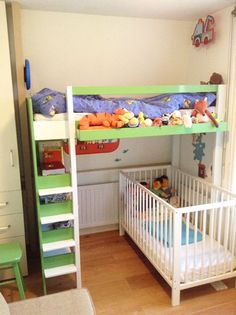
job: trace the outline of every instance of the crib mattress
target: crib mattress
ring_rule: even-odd
[[[207,235],[206,235],[204,240],[200,241],[195,244],[182,245],[180,253],[180,282],[183,283],[200,280],[212,277],[220,274],[224,274],[236,268],[236,257],[233,255],[221,245]],[[153,236],[147,233],[146,232],[144,238],[136,232],[136,239],[134,239],[141,249],[143,243],[149,244],[147,252],[151,251],[153,257],[153,251],[156,250],[154,256],[157,256],[155,260],[162,270],[165,266],[165,274],[171,278],[172,272],[173,247],[166,247],[166,253],[164,254],[165,249],[162,243]],[[125,230],[129,233],[130,229],[124,226]],[[188,266],[186,271],[186,265]],[[145,251],[143,251],[144,255]]]

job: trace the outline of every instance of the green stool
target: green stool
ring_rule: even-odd
[[[0,244],[0,270],[2,269],[6,269],[13,268],[15,276],[15,280],[11,280],[5,281],[0,282],[0,285],[4,285],[9,283],[16,282],[19,291],[20,299],[25,299],[25,297],[24,286],[20,268],[19,263],[22,256],[22,251],[19,243],[15,242],[10,243]]]

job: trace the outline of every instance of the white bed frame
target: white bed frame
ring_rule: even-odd
[[[120,224],[120,235],[127,233],[141,250],[161,275],[172,288],[172,306],[180,304],[180,291],[188,288],[229,278],[236,277],[236,195],[196,177],[191,176],[169,165],[162,166],[126,169],[120,172],[120,202],[119,206]],[[168,175],[172,185],[177,191],[179,208],[173,207],[140,184],[140,180],[152,183],[154,179],[163,174]],[[184,221],[186,225],[186,244],[181,246],[182,223]],[[193,243],[190,243],[189,228],[194,231]],[[202,240],[197,242],[197,234],[199,230],[202,235]],[[168,238],[172,244],[168,246]]]

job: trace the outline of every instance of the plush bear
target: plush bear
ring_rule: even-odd
[[[223,79],[221,74],[214,72],[210,77],[210,78],[208,82],[202,81],[201,80],[200,84],[223,84]]]

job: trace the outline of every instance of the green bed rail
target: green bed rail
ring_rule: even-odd
[[[147,86],[123,86],[91,87],[86,86],[76,87],[72,87],[72,95],[90,95],[103,94],[108,95],[114,94],[112,95],[125,94],[151,94],[174,93],[185,93],[208,92],[218,92],[218,85],[149,85]]]

